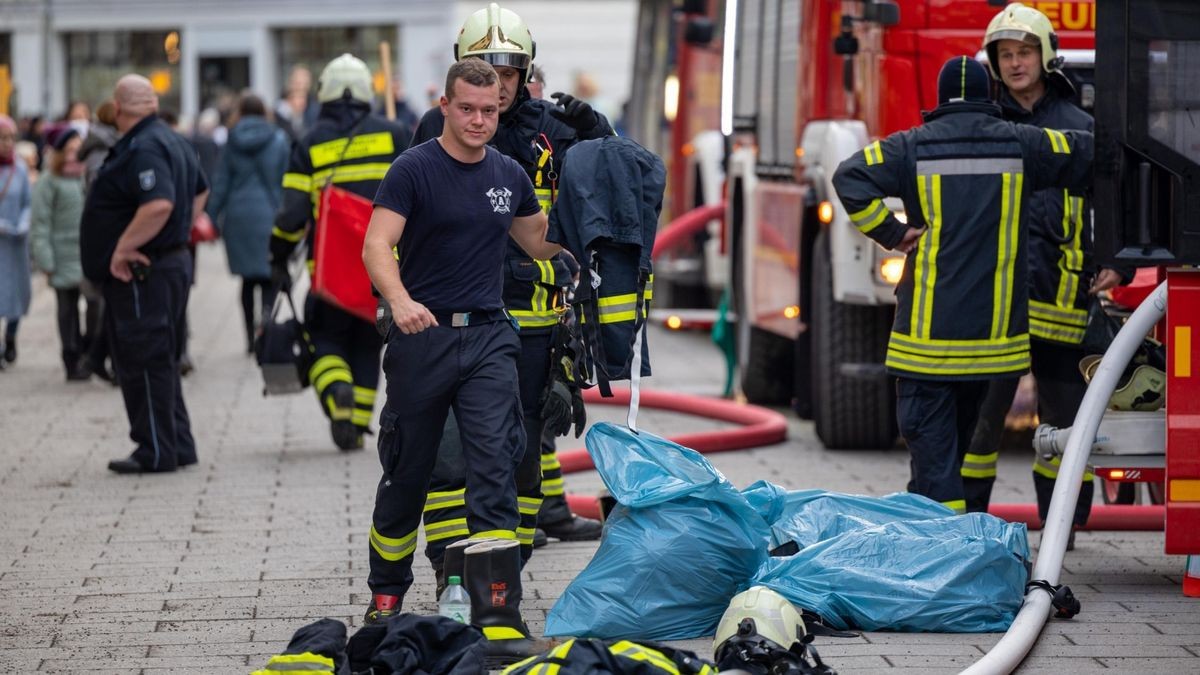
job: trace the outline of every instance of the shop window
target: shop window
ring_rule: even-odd
[[[279,65],[278,80],[281,89],[277,94],[282,95],[288,84],[293,68],[300,66],[307,67],[312,74],[312,86],[311,93],[315,98],[317,82],[322,70],[329,61],[344,53],[349,53],[363,60],[374,74],[375,95],[380,95],[384,90],[385,84],[380,70],[379,45],[383,40],[391,43],[393,55],[398,53],[396,25],[377,25],[373,26],[350,26],[327,28],[300,27],[281,29],[276,32],[276,42],[279,52],[277,61]]]
[[[178,30],[153,31],[107,31],[66,34],[67,60],[68,100],[82,100],[93,106],[109,97],[116,82],[120,77],[131,72],[143,75],[149,79],[159,96],[161,109],[178,113],[180,106],[180,43]]]

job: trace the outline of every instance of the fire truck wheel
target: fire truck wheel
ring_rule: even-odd
[[[894,447],[897,434],[893,385],[889,377],[850,377],[844,371],[842,364],[883,364],[894,310],[890,307],[859,306],[836,302],[833,297],[832,267],[828,232],[821,232],[815,241],[813,257],[811,338],[812,398],[813,415],[817,436],[829,449],[877,449]]]
[[[1119,482],[1111,481],[1101,478],[1102,490],[1101,489],[1102,499],[1105,504],[1131,505],[1136,503],[1138,483],[1133,483]]]
[[[744,367],[741,384],[743,393],[749,402],[761,405],[788,405],[791,401],[794,389],[792,376],[794,353],[793,341],[760,328],[750,327],[750,347],[748,351],[748,361]]]

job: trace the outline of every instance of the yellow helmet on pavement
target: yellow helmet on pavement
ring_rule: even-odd
[[[477,11],[467,18],[460,30],[454,49],[455,60],[471,57],[481,58],[496,67],[504,66],[522,70],[522,83],[528,74],[530,65],[535,55],[536,47],[526,24],[517,13],[503,8],[493,2],[483,9]]]
[[[322,103],[338,100],[348,92],[350,97],[361,102],[370,103],[373,99],[373,85],[371,72],[363,61],[348,53],[344,53],[330,62],[322,72],[318,84],[318,100]]]
[[[796,641],[802,641],[806,633],[805,625],[800,612],[785,597],[773,590],[764,586],[755,586],[733,597],[728,607],[719,622],[714,641],[714,654],[719,664],[738,650],[757,653],[773,651],[787,651]]]
[[[993,18],[987,28],[983,42],[992,74],[998,81],[1001,77],[997,54],[997,42],[1004,40],[1015,40],[1039,46],[1041,50],[1043,70],[1048,74],[1055,73],[1066,79],[1061,70],[1064,59],[1058,55],[1058,38],[1049,19],[1041,12],[1031,7],[1019,4],[1010,4]]]

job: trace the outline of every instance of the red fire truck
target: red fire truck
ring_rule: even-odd
[[[893,393],[882,364],[894,309],[894,286],[903,268],[903,257],[882,249],[856,231],[831,188],[832,175],[841,161],[873,140],[921,123],[921,111],[935,108],[937,71],[948,58],[962,53],[982,58],[981,42],[987,24],[1006,2],[1002,0],[729,0],[724,6],[726,52],[734,52],[734,75],[725,90],[732,142],[727,177],[726,249],[731,254],[731,285],[738,322],[738,359],[742,391],[750,401],[780,403],[791,400],[799,414],[812,417],[820,440],[831,449],[892,447],[896,436]],[[1068,69],[1076,76],[1082,106],[1091,107],[1095,12],[1092,0],[1030,2],[1054,22]],[[888,204],[903,219],[901,203]]]

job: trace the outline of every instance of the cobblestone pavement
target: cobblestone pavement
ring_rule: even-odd
[[[285,645],[296,628],[326,615],[357,625],[366,602],[367,530],[379,466],[374,452],[338,453],[311,394],[264,399],[258,371],[245,351],[236,284],[226,273],[220,248],[203,247],[191,309],[191,352],[198,368],[184,384],[199,446],[200,464],[167,476],[113,476],[104,464],[131,451],[119,392],[98,381],[68,385],[59,362],[52,295],[39,280],[31,314],[22,324],[19,361],[0,374],[0,672],[249,672]],[[1067,556],[1065,577],[1084,605],[1076,620],[1051,622],[1021,672],[1200,673],[1200,602],[1180,596],[1182,557],[1163,555],[1161,533],[1080,533],[1077,550]],[[877,495],[904,489],[908,457],[902,448],[865,452],[829,452],[816,441],[810,424],[790,416],[790,440],[772,447],[713,455],[712,462],[740,487],[762,478],[793,489],[810,487]],[[956,671],[978,659],[1000,636],[868,633],[854,639],[822,638],[818,643],[826,660],[843,673]],[[656,373],[647,387],[718,395],[723,375],[720,357],[703,335],[653,332],[650,339]],[[594,552],[596,544],[553,544],[537,553],[526,570],[530,595],[524,608],[535,632],[543,629],[545,612]],[[996,501],[1032,501],[1027,454],[1018,448],[1002,458]],[[659,434],[718,427],[714,421],[644,410],[640,426]],[[421,558],[407,607],[415,612],[434,610],[432,575]],[[572,491],[593,494],[602,484],[593,472],[568,477]],[[618,421],[621,411],[593,405],[590,417]],[[680,643],[706,655],[708,640]]]

